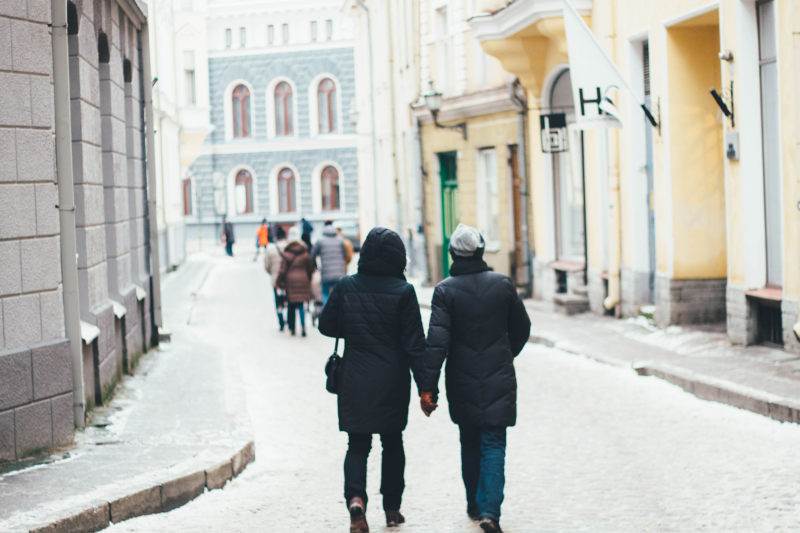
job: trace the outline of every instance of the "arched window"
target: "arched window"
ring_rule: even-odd
[[[332,211],[339,210],[339,174],[335,167],[331,166],[326,166],[321,173],[322,211]]]
[[[235,187],[235,205],[237,214],[245,214],[253,212],[252,203],[252,176],[249,171],[242,169],[237,174],[235,178],[234,189]]]
[[[244,85],[239,85],[234,88],[232,95],[233,132],[234,137],[238,138],[250,136],[250,90]]]
[[[190,178],[185,178],[183,181],[183,205],[184,215],[192,215],[192,184]]]
[[[337,118],[336,107],[336,88],[334,83],[330,78],[325,78],[318,84],[318,103],[319,125],[319,133],[333,133],[336,129],[336,122]]]
[[[294,173],[290,168],[283,168],[278,175],[279,212],[284,213],[296,212],[295,197],[295,185],[296,181]]]
[[[288,82],[283,81],[277,84],[274,92],[275,108],[275,114],[276,126],[275,131],[277,136],[285,136],[293,134],[292,114],[292,89]]]

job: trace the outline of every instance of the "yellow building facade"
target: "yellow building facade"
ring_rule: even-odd
[[[486,51],[522,82],[527,97],[528,183],[535,295],[577,311],[587,306],[595,312],[627,316],[653,312],[659,325],[726,321],[729,337],[738,344],[769,343],[800,353],[797,331],[800,282],[800,170],[796,159],[800,145],[800,108],[796,94],[800,73],[800,4],[786,0],[677,0],[670,2],[619,0],[572,0],[601,47],[631,87],[611,94],[622,128],[578,129],[561,3],[535,0],[508,2],[487,0],[479,3],[469,26]],[[564,122],[558,150],[551,150],[552,123]],[[645,102],[659,125],[651,127],[638,104]]]
[[[448,238],[459,222],[478,227],[486,239],[485,259],[492,269],[513,276],[521,287],[529,286],[527,226],[522,219],[528,203],[524,200],[524,139],[526,114],[514,92],[515,78],[503,69],[499,62],[483,50],[466,21],[474,7],[474,2],[466,0],[421,0],[420,7],[421,78],[423,82],[419,100],[411,105],[412,118],[419,124],[419,140],[422,169],[424,228],[426,239],[430,278],[435,282],[447,277],[449,269]],[[435,120],[424,98],[432,92],[442,93],[442,105]]]

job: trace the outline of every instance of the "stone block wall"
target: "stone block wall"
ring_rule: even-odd
[[[800,341],[794,333],[793,328],[800,318],[799,311],[800,302],[792,299],[784,299],[782,302],[782,321],[783,331],[784,349],[792,353],[800,354]]]
[[[0,463],[19,460],[37,452],[71,443],[73,434],[72,376],[69,343],[65,338],[60,263],[60,235],[55,165],[52,65],[49,2],[0,2]]]
[[[640,307],[649,304],[649,273],[637,271],[627,268],[622,268],[620,273],[621,301],[621,313],[623,317],[634,317],[638,315]]]
[[[678,280],[657,274],[655,286],[655,293],[656,306],[655,321],[658,326],[663,327],[672,324],[688,324],[721,322],[726,320],[726,279],[700,279]]]

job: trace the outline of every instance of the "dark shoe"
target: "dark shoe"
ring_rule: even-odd
[[[387,527],[396,527],[400,524],[404,523],[405,519],[399,510],[386,510],[385,513],[386,517],[386,521]]]
[[[480,519],[479,524],[483,531],[487,533],[503,533],[497,521],[489,517],[484,517]]]
[[[304,325],[301,330],[301,333],[302,337],[306,337],[306,330]]]
[[[295,336],[296,332],[295,333],[295,329],[290,329],[291,335],[294,336]]]
[[[474,521],[478,521],[480,519],[479,512],[477,508],[478,507],[472,507],[468,506],[467,509],[467,514],[470,519]]]
[[[356,497],[351,499],[348,505],[348,509],[350,514],[350,533],[369,533],[369,529],[365,515],[365,504],[361,498]]]

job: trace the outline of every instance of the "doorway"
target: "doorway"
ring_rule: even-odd
[[[584,148],[583,134],[575,125],[574,103],[569,69],[563,69],[553,82],[548,96],[549,112],[562,114],[566,116],[568,142],[566,151],[552,153],[551,158],[555,211],[555,248],[557,260],[581,265],[585,270],[587,261],[586,238],[585,185],[583,152]]]
[[[451,261],[448,249],[451,235],[457,226],[459,221],[457,167],[456,161],[457,153],[453,152],[438,153],[439,171],[441,186],[441,199],[443,242],[442,252],[443,278],[448,277]]]

